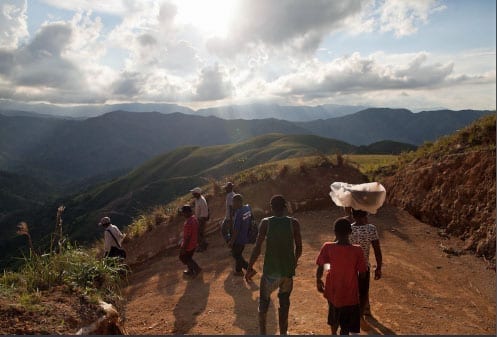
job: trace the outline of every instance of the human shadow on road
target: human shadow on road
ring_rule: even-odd
[[[254,291],[257,291],[257,296],[259,288],[254,281],[247,283],[246,284],[242,277],[235,276],[230,273],[225,280],[224,287],[226,293],[233,297],[234,303],[234,312],[236,316],[235,320],[233,324],[243,330],[246,334],[255,335],[259,334],[258,315],[258,299],[253,300],[252,296]],[[274,312],[275,310],[272,300],[268,311],[267,320],[267,332],[270,334],[276,334],[277,325]]]
[[[396,333],[392,330],[385,326],[381,323],[373,316],[365,316],[364,321],[365,321],[367,326],[365,328],[367,329],[365,329],[368,335],[396,335]]]
[[[184,277],[187,284],[184,293],[177,303],[173,311],[175,319],[174,323],[173,332],[175,334],[187,334],[197,323],[197,316],[201,314],[206,308],[210,289],[210,285],[204,281],[203,273],[200,273],[196,278],[192,279]]]

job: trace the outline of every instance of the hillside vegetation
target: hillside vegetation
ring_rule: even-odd
[[[156,156],[181,146],[205,146],[227,144],[246,140],[256,136],[271,133],[296,134],[311,134],[336,139],[356,145],[365,145],[386,140],[418,145],[455,131],[489,112],[481,111],[435,111],[416,113],[401,109],[367,109],[347,116],[309,122],[293,122],[271,118],[265,119],[244,120],[240,119],[226,120],[211,116],[206,117],[176,113],[164,114],[157,112],[135,112],[116,111],[86,120],[46,118],[29,115],[17,116],[5,116],[0,113],[0,169],[34,177],[58,186],[79,186],[98,176],[113,178],[140,165]]]
[[[433,143],[427,143],[414,152],[401,156],[397,165],[382,171],[395,173],[383,179],[388,192],[387,197],[389,202],[405,209],[419,219],[442,229],[441,235],[449,234],[461,239],[462,245],[454,244],[455,246],[446,249],[460,255],[466,251],[472,251],[495,264],[496,237],[495,232],[496,210],[495,180],[496,166],[496,119],[495,114],[483,118],[450,136],[444,137]]]

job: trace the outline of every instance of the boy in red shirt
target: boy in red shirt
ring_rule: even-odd
[[[190,276],[196,276],[201,270],[197,263],[193,260],[193,255],[197,247],[198,241],[199,223],[190,206],[185,204],[181,209],[181,213],[186,219],[185,224],[184,222],[183,239],[181,245],[179,259],[188,267],[183,273]]]
[[[360,246],[352,245],[348,239],[352,231],[350,221],[345,218],[340,218],[335,221],[334,230],[336,238],[336,242],[326,242],[322,247],[316,262],[318,266],[316,274],[317,280],[317,290],[323,293],[327,299],[329,306],[328,323],[331,327],[331,332],[335,335],[340,325],[340,335],[346,335],[360,332],[360,317],[358,277],[364,278],[367,270],[364,254]],[[322,279],[325,263],[330,263],[330,269],[326,278],[326,284],[323,283]]]

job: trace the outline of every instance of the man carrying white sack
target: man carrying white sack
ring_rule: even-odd
[[[376,182],[355,185],[341,182],[334,182],[330,187],[331,189],[330,196],[336,205],[345,209],[352,209],[352,217],[354,222],[352,225],[352,232],[350,239],[352,244],[360,245],[363,251],[368,266],[367,277],[359,281],[360,305],[361,316],[366,315],[371,315],[369,300],[370,267],[369,258],[370,247],[372,244],[374,252],[377,266],[376,266],[374,279],[377,280],[381,278],[382,274],[381,270],[382,266],[382,254],[377,230],[375,225],[369,223],[368,218],[368,213],[376,214],[377,210],[383,205],[386,197],[386,190],[382,185]]]

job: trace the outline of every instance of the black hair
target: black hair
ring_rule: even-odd
[[[271,198],[270,203],[271,207],[276,211],[281,211],[285,209],[286,207],[286,201],[282,195],[276,195]]]
[[[351,224],[349,220],[345,218],[340,218],[335,221],[334,226],[334,231],[337,237],[338,236],[345,236],[349,235],[352,231]]]
[[[242,203],[243,201],[243,196],[240,194],[234,194],[233,196],[233,200],[234,200],[236,199],[241,201]]]
[[[181,213],[191,213],[193,212],[191,206],[189,205],[185,205],[181,207]]]
[[[366,216],[369,214],[366,211],[353,209],[352,212],[353,217],[356,218],[361,218]]]

